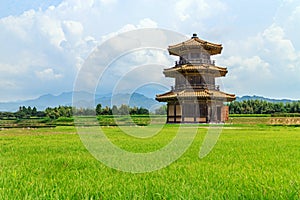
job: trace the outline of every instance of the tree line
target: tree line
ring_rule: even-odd
[[[131,107],[127,105],[122,105],[118,107],[114,105],[112,108],[107,106],[103,107],[99,103],[94,110],[94,108],[76,108],[69,106],[60,106],[52,108],[48,107],[43,111],[38,111],[36,107],[27,106],[29,107],[20,106],[17,112],[0,112],[0,119],[13,118],[21,119],[35,117],[48,117],[52,119],[56,119],[60,117],[71,117],[74,115],[83,115],[81,116],[95,115],[147,115],[150,113],[148,109],[141,107]],[[263,114],[286,113],[300,113],[300,101],[286,102],[288,103],[278,102],[270,102],[259,100],[246,100],[244,101],[235,101],[228,104],[230,114]],[[155,110],[155,114],[162,115],[166,115],[167,105],[163,105]]]
[[[97,104],[96,109],[90,108],[76,108],[69,106],[60,106],[52,108],[50,107],[47,108],[43,111],[38,111],[36,107],[27,106],[29,107],[21,106],[19,107],[18,111],[14,112],[0,112],[0,119],[15,118],[20,119],[24,119],[34,117],[42,118],[43,117],[48,117],[52,119],[56,119],[60,117],[71,117],[74,115],[88,116],[91,115],[129,115],[127,114],[134,115],[145,115],[149,114],[149,110],[145,108],[141,107],[130,107],[127,105],[122,105],[118,107],[114,105],[112,108],[111,108],[107,106],[103,108],[101,104]]]
[[[300,113],[300,101],[286,102],[288,103],[278,102],[270,102],[259,100],[246,100],[242,101],[239,101],[241,102],[236,101],[229,103],[229,113],[232,114],[265,114],[284,113]]]
[[[96,112],[96,115],[129,115],[127,114],[134,115],[145,115],[149,114],[149,110],[145,108],[141,107],[135,107],[137,106],[131,107],[127,105],[123,104],[119,107],[118,107],[115,105],[111,106],[113,107],[111,108],[107,106],[104,108],[103,109],[101,104],[97,104],[95,112]]]
[[[24,106],[20,106],[18,110],[19,111],[13,112],[0,112],[0,119],[7,118],[16,118],[20,119],[22,118],[39,117],[44,117],[46,116],[44,111],[38,111],[36,107],[33,107],[33,108],[30,106],[26,107]]]

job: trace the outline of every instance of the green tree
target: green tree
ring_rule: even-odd
[[[130,108],[129,114],[131,115],[135,115],[139,114],[139,108],[135,106],[132,108]]]
[[[103,109],[102,110],[101,114],[102,112],[102,115],[112,115],[112,109],[107,106]]]
[[[118,111],[119,115],[129,115],[129,106],[124,104],[122,104],[118,110],[119,112]]]
[[[116,105],[113,105],[112,110],[112,114],[114,115],[118,115],[118,109]]]
[[[140,107],[139,109],[138,107],[137,114],[144,115],[148,115],[149,114],[149,110],[145,108]]]
[[[37,108],[35,107],[33,107],[32,112],[31,116],[32,115],[33,116],[37,116]]]
[[[102,105],[101,104],[97,104],[96,109],[96,115],[101,115],[102,109]]]

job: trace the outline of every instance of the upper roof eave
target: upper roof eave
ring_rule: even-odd
[[[186,48],[198,46],[203,48],[210,53],[210,55],[220,54],[223,48],[221,44],[217,44],[205,41],[200,39],[196,37],[197,38],[192,38],[188,40],[174,45],[170,45],[168,48],[168,50],[171,55],[175,55],[180,56],[180,49],[181,51],[184,46]]]

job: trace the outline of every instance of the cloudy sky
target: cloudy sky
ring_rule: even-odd
[[[180,0],[176,1],[168,0],[161,1],[151,0],[38,0],[10,1],[0,1],[0,101],[11,101],[34,98],[47,93],[56,95],[66,91],[72,91],[75,80],[79,71],[86,60],[96,47],[119,33],[144,28],[160,28],[175,31],[189,37],[196,32],[201,39],[223,44],[223,53],[214,58],[217,65],[227,67],[229,71],[226,77],[222,79],[223,88],[226,92],[233,93],[239,96],[246,95],[259,95],[274,98],[281,98],[300,99],[300,3],[296,0],[254,0],[250,1],[220,0]],[[142,54],[145,59],[155,60],[167,65],[170,60],[168,55],[151,52],[133,53],[133,54],[123,60],[132,65],[143,64]],[[112,74],[122,74],[122,60],[108,71],[106,77],[112,76]],[[140,79],[144,76],[148,77],[151,71],[136,70]],[[125,78],[134,82],[136,76],[133,72]],[[111,84],[108,77],[106,82],[102,84],[103,88]],[[162,75],[162,68],[156,72]]]

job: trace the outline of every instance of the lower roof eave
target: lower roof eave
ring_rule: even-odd
[[[235,100],[236,99],[235,97],[233,98],[214,97],[202,97],[191,96],[187,97],[164,97],[166,98],[162,97],[156,98],[154,99],[160,102],[172,102],[176,101],[191,100],[210,101],[213,100],[225,102],[231,102]]]

